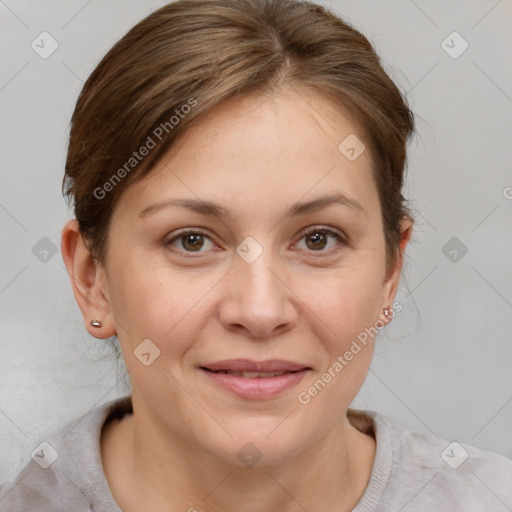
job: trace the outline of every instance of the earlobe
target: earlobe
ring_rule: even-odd
[[[104,339],[114,335],[116,331],[109,298],[105,272],[104,268],[92,257],[79,230],[78,223],[75,219],[66,223],[62,231],[61,242],[61,248],[62,256],[68,272],[75,298],[83,316],[85,325],[89,333],[94,337]]]

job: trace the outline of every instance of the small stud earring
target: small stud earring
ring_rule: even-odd
[[[97,320],[92,320],[90,323],[90,325],[96,328],[101,328],[102,326],[102,322]]]
[[[385,307],[383,311],[385,316],[388,317],[389,317],[390,313],[390,309],[389,307]]]

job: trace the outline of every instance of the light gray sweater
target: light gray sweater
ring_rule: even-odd
[[[512,512],[512,461],[500,455],[460,443],[453,443],[437,437],[409,430],[376,412],[351,410],[349,416],[351,423],[363,432],[372,434],[376,440],[376,454],[368,487],[353,512],[430,512],[434,511],[465,512]],[[40,444],[34,451],[30,460],[13,482],[0,486],[0,512],[122,512],[112,495],[103,470],[100,446],[102,428],[106,422],[132,412],[131,397],[127,396],[106,403],[54,431],[45,443]],[[196,509],[200,512],[202,507],[198,505]]]

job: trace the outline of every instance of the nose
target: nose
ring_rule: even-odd
[[[292,328],[298,321],[297,298],[288,284],[284,269],[271,257],[270,252],[265,251],[255,260],[250,263],[237,256],[233,267],[227,277],[227,288],[219,312],[221,321],[227,330],[236,331],[247,330],[252,337],[262,339],[268,339]]]

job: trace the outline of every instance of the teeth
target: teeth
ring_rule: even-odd
[[[267,378],[276,377],[284,374],[289,372],[284,371],[270,372],[265,372],[235,371],[227,370],[229,371],[221,370],[216,373],[232,374],[230,375],[246,378]]]
[[[244,378],[256,378],[262,376],[258,373],[260,372],[252,372],[248,371],[250,372],[241,372],[241,376]],[[270,376],[274,376],[270,374],[266,374],[265,376],[269,377]]]

